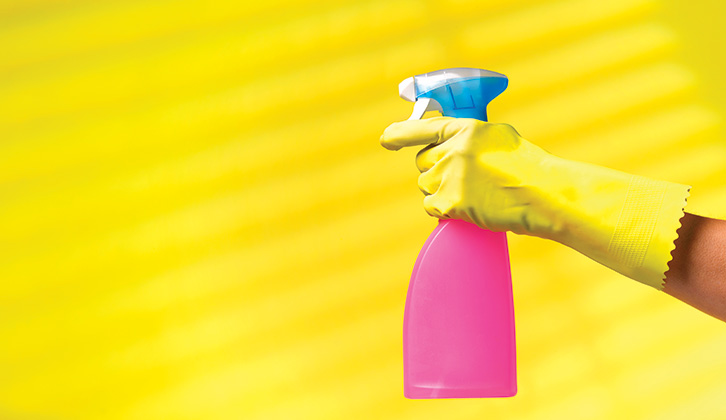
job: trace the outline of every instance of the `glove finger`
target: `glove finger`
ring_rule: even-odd
[[[408,120],[394,123],[385,129],[380,138],[380,142],[383,147],[390,150],[398,150],[404,147],[425,145],[442,143],[453,136],[465,126],[469,119],[445,117],[435,117],[418,120]]]
[[[449,219],[450,217],[449,212],[451,207],[446,199],[442,197],[441,193],[437,193],[424,197],[423,204],[425,211],[431,216],[436,217],[440,219]]]
[[[444,158],[451,148],[451,142],[446,142],[442,144],[435,144],[426,146],[417,153],[416,160],[416,165],[420,172],[424,172],[428,171],[441,160]]]
[[[424,172],[419,175],[418,180],[418,186],[421,191],[426,195],[435,194],[438,190],[441,184],[442,180],[442,171],[437,168],[435,168]]]

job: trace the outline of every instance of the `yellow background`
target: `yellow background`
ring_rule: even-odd
[[[408,76],[447,67],[468,66],[500,71],[510,77],[510,88],[489,107],[490,120],[513,124],[523,136],[557,155],[694,186],[687,211],[711,217],[726,218],[725,66],[726,8],[717,2],[662,0],[453,1],[379,0],[310,1],[25,0],[0,2],[0,418],[5,419],[703,419],[726,419],[726,336],[723,323],[600,266],[572,250],[555,243],[509,234],[517,323],[519,395],[509,399],[411,401],[402,396],[401,324],[407,283],[416,254],[436,223],[422,209],[412,151],[387,152],[377,142],[387,124],[407,117],[412,106],[398,97],[397,84]]]

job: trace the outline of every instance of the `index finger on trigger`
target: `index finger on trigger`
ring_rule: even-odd
[[[408,120],[394,123],[387,127],[380,138],[380,142],[383,147],[390,150],[398,150],[404,147],[425,145],[442,143],[455,134],[459,129],[452,130],[448,129],[457,118],[448,117],[436,117],[417,120]]]

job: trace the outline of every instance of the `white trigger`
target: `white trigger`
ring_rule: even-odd
[[[436,110],[440,112],[443,112],[441,105],[435,100],[431,98],[419,98],[414,105],[413,111],[411,115],[407,120],[418,120],[422,118],[426,111],[432,111]]]

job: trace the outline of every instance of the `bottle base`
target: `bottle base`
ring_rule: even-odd
[[[488,390],[484,389],[440,388],[408,386],[404,390],[404,396],[408,399],[445,399],[468,398],[504,398],[516,396],[517,392],[516,387],[509,389],[492,389]]]

